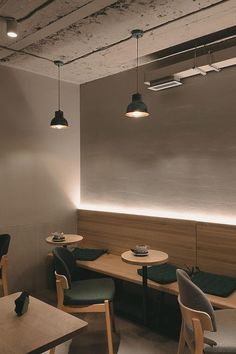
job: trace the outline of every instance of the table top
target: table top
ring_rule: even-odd
[[[75,244],[83,240],[83,236],[75,234],[64,234],[65,238],[65,240],[63,241],[53,241],[53,236],[49,236],[46,238],[46,242],[50,244],[57,245],[70,245]]]
[[[19,318],[14,311],[15,307],[15,300],[21,293],[15,293],[10,295],[0,298],[0,332],[1,354],[37,354],[42,353],[74,337],[87,323],[79,319],[39,300],[31,296],[30,295],[28,311]]]
[[[129,264],[144,266],[166,263],[168,260],[168,254],[164,252],[156,250],[149,250],[149,254],[145,256],[135,256],[133,252],[129,250],[121,254],[121,257],[123,261]]]

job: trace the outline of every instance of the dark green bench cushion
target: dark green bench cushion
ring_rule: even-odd
[[[236,279],[228,276],[214,274],[200,271],[195,273],[191,276],[193,283],[197,285],[202,291],[209,294],[218,296],[223,297],[227,297],[236,290]]]
[[[148,279],[149,279],[158,283],[163,284],[168,284],[177,281],[176,272],[177,267],[171,264],[169,264],[165,263],[167,264],[156,265],[149,267],[148,268],[147,275],[148,273]],[[142,276],[143,272],[142,269],[138,269],[138,274]]]
[[[88,261],[92,261],[95,260],[108,251],[107,249],[94,249],[82,248],[76,247],[72,252],[76,260]]]
[[[83,280],[72,282],[70,289],[64,290],[64,305],[74,306],[79,305],[95,304],[102,303],[106,300],[112,301],[115,293],[115,288],[113,279],[107,278],[100,278],[98,279],[93,279]]]

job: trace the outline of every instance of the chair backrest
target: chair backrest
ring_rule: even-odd
[[[0,258],[1,260],[2,256],[7,254],[8,253],[9,243],[10,245],[10,240],[11,238],[9,234],[1,234],[0,237]]]
[[[76,265],[76,261],[71,251],[70,251],[66,248],[62,247],[58,247],[53,250],[53,252],[56,272],[61,275],[64,275],[67,279],[69,287],[71,287],[71,283],[74,279],[75,274],[77,269]]]
[[[209,315],[212,323],[212,330],[216,331],[216,322],[215,317],[214,310],[210,302],[206,296],[199,287],[198,287],[193,283],[188,275],[185,271],[181,269],[177,269],[176,274],[177,274],[177,278],[179,289],[179,294],[180,302],[186,307],[194,311],[203,312]],[[209,328],[204,328],[204,324],[202,322],[203,330],[209,330]]]
[[[199,320],[199,323],[200,321],[202,331],[206,330],[209,331],[213,331],[212,321],[210,316],[206,312],[195,310],[192,309],[183,305],[180,299],[180,297],[179,295],[178,300],[183,318],[185,323],[188,327],[188,328],[192,328],[195,327],[193,322],[195,321],[193,320]]]

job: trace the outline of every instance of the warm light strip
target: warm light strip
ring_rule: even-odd
[[[156,209],[140,208],[130,208],[114,206],[89,204],[80,204],[77,209],[96,211],[118,213],[144,216],[146,216],[177,219],[184,220],[206,222],[211,223],[215,223],[231,225],[236,225],[236,217],[233,216],[215,215],[199,213],[193,213],[186,211],[179,212]]]

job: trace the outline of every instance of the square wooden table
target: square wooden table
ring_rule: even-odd
[[[19,318],[14,311],[15,307],[15,300],[21,293],[15,293],[10,295],[0,298],[0,354],[39,354],[53,348],[77,335],[81,329],[87,325],[87,323],[77,318],[39,300],[31,296],[29,298],[29,304],[28,311]]]

